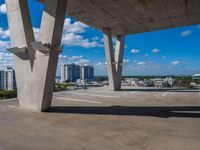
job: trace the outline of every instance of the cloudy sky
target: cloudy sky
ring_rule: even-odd
[[[187,75],[189,74],[200,73],[200,24],[192,26],[154,32],[150,32],[141,34],[130,35],[126,37],[125,46],[125,52],[124,63],[123,75],[176,75],[183,74]],[[61,64],[66,63],[89,64],[95,66],[95,75],[107,75],[105,58],[105,54],[103,40],[103,36],[101,32],[69,17],[66,17],[65,22],[62,41],[64,48],[63,52],[60,55],[57,74],[59,75]],[[0,69],[8,65],[13,65],[12,55],[5,50],[10,46],[9,33],[7,19],[6,9],[4,0],[0,0]],[[43,6],[35,0],[29,0],[30,9],[35,36],[38,39]]]

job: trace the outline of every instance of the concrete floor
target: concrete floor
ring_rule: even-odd
[[[71,91],[67,92],[55,93],[53,100],[53,105],[50,112],[40,113],[32,112],[27,110],[23,110],[17,107],[17,100],[12,100],[0,101],[0,150],[34,150],[38,149],[57,150],[129,150],[137,149],[135,150],[198,150],[200,146],[200,95],[199,91],[175,90],[144,90],[127,90],[116,92],[112,92],[104,88],[92,88],[87,90]]]

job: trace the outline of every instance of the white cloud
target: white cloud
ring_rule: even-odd
[[[70,18],[66,18],[64,24],[64,33],[84,33],[85,32],[88,27],[89,29],[89,26],[80,22],[74,22],[73,24]]]
[[[67,63],[83,64],[87,64],[91,62],[90,61],[89,59],[85,59],[82,55],[76,56],[75,55],[73,56],[59,55],[59,62],[60,64]]]
[[[7,5],[3,4],[1,5],[0,6],[0,13],[5,14],[7,13],[6,6]]]
[[[91,63],[90,62],[90,60],[88,59],[81,59],[77,61],[76,60],[75,64],[83,65]]]
[[[95,41],[91,41],[88,39],[86,39],[81,35],[76,34],[72,33],[66,33],[68,34],[64,34],[62,39],[62,43],[63,45],[72,46],[78,46],[86,48],[99,47],[103,47],[103,45]]]
[[[40,29],[38,28],[33,27],[34,34],[36,41],[39,41],[39,33]]]
[[[129,52],[136,54],[134,53],[139,53],[141,51],[137,49],[133,49]]]
[[[5,39],[3,38],[8,38],[9,36],[9,30],[2,30],[4,29],[0,27],[0,38]]]
[[[186,30],[184,31],[183,31],[179,34],[183,37],[189,36],[192,32],[191,30],[190,30]]]
[[[137,65],[146,65],[146,62],[138,62]]]
[[[129,59],[125,59],[124,58],[123,63],[129,63],[131,61]]]
[[[83,57],[82,55],[76,56],[75,55],[73,56],[59,55],[59,61],[61,61],[63,63],[74,63],[79,60],[84,58]]]
[[[95,65],[99,66],[103,64],[102,62],[99,62],[95,64]]]
[[[0,51],[0,67],[9,66],[13,66],[13,61],[12,54],[8,53],[9,52]]]
[[[177,60],[170,63],[173,65],[176,65],[180,63],[181,62]]]
[[[10,43],[11,42],[7,41],[0,40],[0,51],[3,50],[7,50],[5,49],[9,48],[10,44]]]
[[[80,34],[86,32],[86,30],[88,27],[88,26],[80,22],[76,22],[72,23],[70,18],[66,18],[65,21],[64,29],[62,37],[62,44],[68,46],[77,46],[87,48],[99,47],[103,47],[103,45],[101,41],[100,42],[100,38],[96,37],[91,38],[91,40],[86,38],[82,35]],[[38,28],[33,27],[33,29],[36,41],[40,40],[39,39],[39,33],[40,29]],[[1,34],[1,27],[0,29],[0,36]],[[4,35],[8,35],[9,37],[9,34],[4,34]],[[7,31],[3,31],[5,32],[7,33]],[[99,41],[96,41],[97,40]]]
[[[72,20],[69,18],[67,18],[65,19],[64,28],[62,40],[62,44],[68,46],[78,46],[86,48],[101,47],[103,47],[103,45],[100,41],[96,41],[100,38],[96,37],[91,38],[91,40],[86,38],[82,35],[80,34],[86,32],[86,29],[90,27],[80,22],[76,22],[72,23]]]
[[[92,41],[96,41],[101,40],[101,38],[96,36],[92,38]]]
[[[155,53],[159,53],[162,52],[158,49],[154,49],[150,52]]]

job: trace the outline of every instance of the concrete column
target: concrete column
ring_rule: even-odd
[[[112,35],[111,30],[107,28],[105,28],[103,29],[104,37],[104,43],[105,47],[106,57],[108,72],[108,77],[110,90],[117,90],[115,89],[116,87],[116,74],[115,63],[114,52],[113,48]]]
[[[104,30],[103,28],[104,37],[104,41],[106,54],[106,58],[108,70],[108,74],[109,84],[110,89],[116,91],[121,89],[121,85],[122,67],[123,62],[124,46],[124,36],[119,35],[118,37],[117,35],[116,47],[115,56],[114,54],[112,38],[112,34],[110,29],[106,28]]]
[[[116,89],[119,90],[121,89],[121,84],[123,64],[124,52],[124,36],[122,35],[118,35],[116,38],[116,46],[115,55],[116,71],[116,77],[117,75],[116,79],[117,77],[116,81],[117,79],[116,85]]]
[[[31,20],[28,7],[27,0],[6,0],[7,13],[8,17],[9,28],[11,43],[11,47],[12,47],[16,48],[12,51],[14,52],[18,51],[16,50],[24,47],[30,50],[32,49],[31,47],[31,43],[35,41],[32,26]],[[26,59],[23,59],[17,55],[13,55],[15,65],[15,69],[17,85],[17,93],[20,107],[30,108],[28,107],[33,108],[36,102],[32,100],[32,91],[35,91],[34,90],[32,86],[32,80],[31,82],[32,77],[31,72],[32,68],[29,55],[26,49],[20,52],[24,55]]]
[[[67,4],[67,0],[46,0],[45,4],[40,33],[40,42],[38,43],[35,42],[31,21],[28,7],[27,0],[6,0],[6,4],[8,13],[8,17],[9,27],[11,38],[11,50],[13,53],[15,63],[18,94],[18,98],[20,107],[27,109],[31,109],[37,111],[45,111],[50,107],[52,98],[53,86],[54,86],[56,69],[59,52],[62,33],[64,22],[64,18]]]
[[[62,36],[64,22],[66,9],[67,4],[67,0],[46,0],[45,3],[45,9],[43,13],[42,22],[40,32],[40,40],[44,43],[49,43],[50,45],[50,51],[48,60],[47,62],[45,57],[43,61],[46,61],[46,75],[44,78],[45,80],[42,101],[42,106],[41,110],[47,110],[51,105],[52,95],[54,87],[56,72],[59,54],[61,47],[60,47]],[[38,56],[40,57],[42,53],[38,52]],[[41,65],[42,61],[38,64]],[[39,69],[41,67],[38,67],[38,71]]]

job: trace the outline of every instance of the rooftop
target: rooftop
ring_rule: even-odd
[[[199,90],[155,89],[129,89],[116,92],[109,91],[105,88],[90,88],[92,89],[54,93],[53,100],[53,105],[49,113],[39,113],[21,109],[19,107],[16,99],[0,101],[0,149],[5,150],[11,149],[20,150],[44,149],[53,150],[57,149],[62,150],[68,149],[73,150],[87,149],[88,150],[114,150],[118,149],[127,150],[151,150],[155,149],[174,150],[194,150],[199,149],[200,143],[200,111]]]

